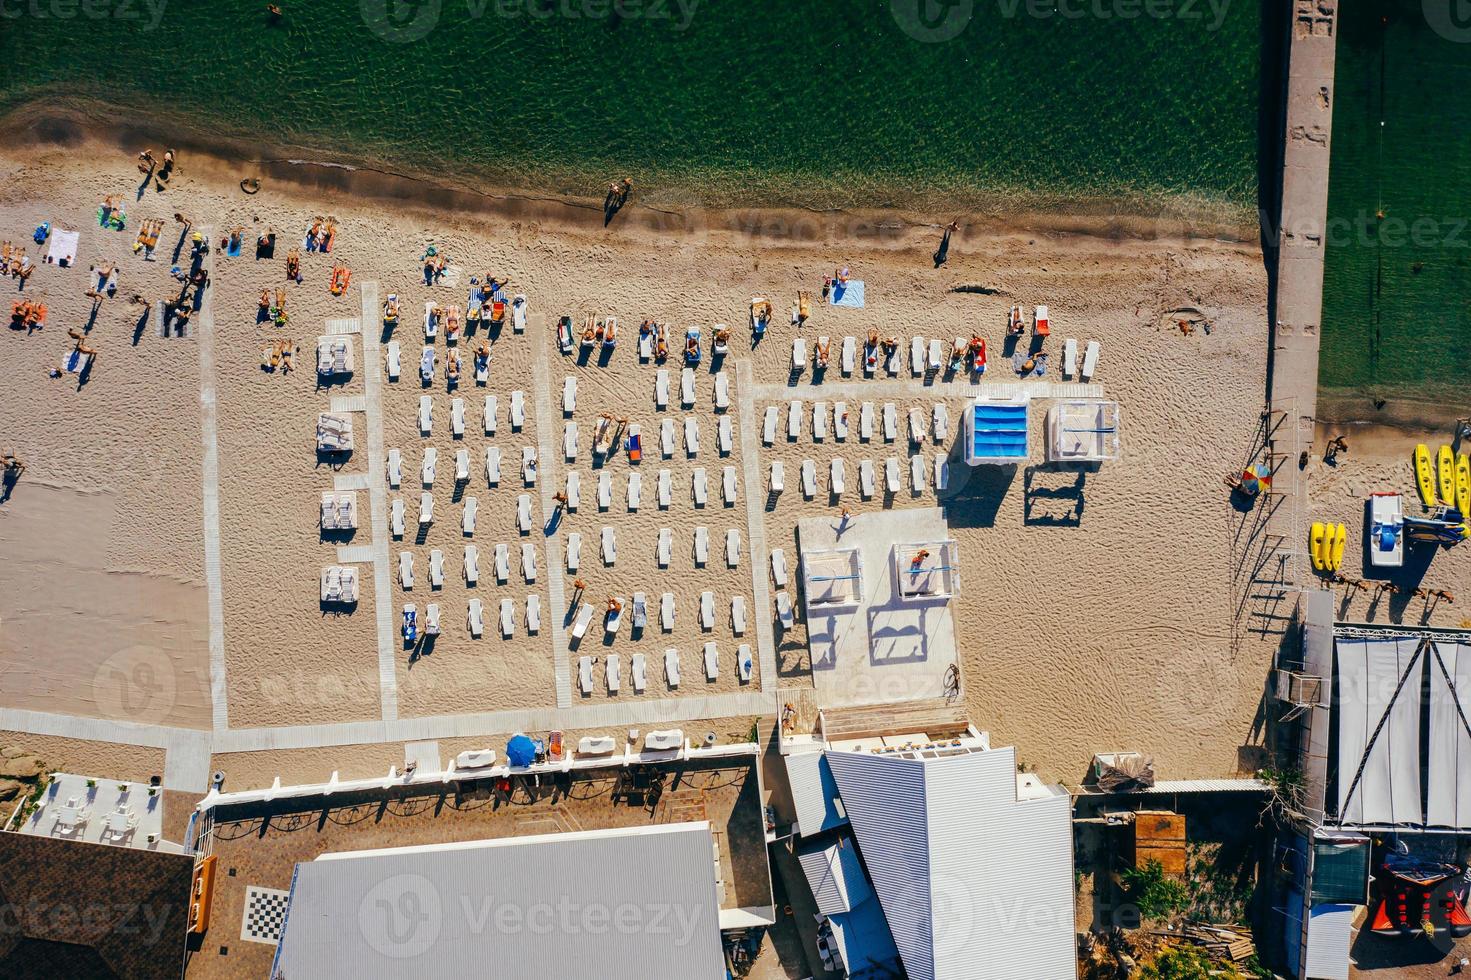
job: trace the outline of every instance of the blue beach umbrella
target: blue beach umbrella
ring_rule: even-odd
[[[506,753],[510,765],[516,767],[525,767],[531,765],[535,757],[535,745],[532,739],[521,733],[517,733],[507,742]]]

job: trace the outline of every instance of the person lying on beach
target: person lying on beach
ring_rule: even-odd
[[[75,340],[74,350],[86,356],[95,357],[97,352],[85,344],[85,335],[74,328],[68,329],[68,336]]]
[[[446,366],[446,378],[450,381],[457,381],[460,375],[461,359],[458,349],[451,348],[448,352]]]
[[[831,339],[829,338],[824,342],[820,339],[816,345],[816,365],[819,367],[826,367],[829,363]]]
[[[616,598],[611,596],[607,598],[607,611],[609,615],[616,615],[622,612],[623,604]]]
[[[174,151],[171,149],[167,149],[163,158],[163,164],[154,177],[156,190],[163,191],[171,175],[175,164]]]
[[[288,279],[298,282],[302,281],[302,276],[300,268],[300,253],[298,249],[294,247],[288,252],[286,259],[286,273]]]
[[[805,291],[799,291],[798,298],[797,322],[799,326],[803,325],[810,315],[810,295]]]
[[[714,343],[721,346],[727,345],[729,340],[729,329],[724,327],[716,330],[714,336]]]
[[[399,305],[396,298],[391,298],[385,302],[383,308],[383,315],[385,323],[397,323],[399,316]]]

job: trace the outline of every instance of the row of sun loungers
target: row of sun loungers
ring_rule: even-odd
[[[581,642],[594,618],[594,606],[583,601],[577,608],[570,636],[572,643]],[[714,630],[716,624],[715,593],[708,590],[701,593],[698,612],[701,628],[708,632]],[[730,598],[730,621],[733,632],[738,635],[746,633],[748,628],[745,596],[737,595]],[[674,594],[667,592],[661,595],[658,619],[662,632],[671,632],[674,627],[676,614]],[[634,594],[631,618],[634,630],[646,628],[648,621],[646,594],[639,592]],[[606,613],[604,617],[604,632],[616,636],[622,625],[623,615],[622,611]]]
[[[909,456],[909,479],[911,490],[916,493],[924,493],[927,485],[927,469],[932,476],[934,488],[938,491],[948,490],[950,466],[948,458],[945,454],[934,454],[931,466],[927,468],[923,455]],[[840,457],[830,460],[827,483],[830,496],[839,497],[846,493],[846,465]],[[859,462],[859,493],[864,500],[876,496],[876,471],[872,460],[865,458]],[[818,492],[817,466],[812,459],[804,459],[799,467],[801,491],[805,498],[812,499]],[[884,461],[884,488],[887,493],[893,494],[901,491],[901,467],[898,457],[891,456]],[[770,465],[768,488],[769,494],[778,495],[784,492],[785,470],[782,461],[773,461]]]
[[[403,457],[400,449],[392,448],[387,451],[385,471],[390,488],[398,489],[403,483]],[[437,477],[438,449],[427,446],[421,459],[420,482],[425,489],[431,489]],[[537,474],[537,452],[534,447],[523,446],[521,456],[521,470],[523,482],[528,486],[535,486]],[[501,449],[497,447],[486,447],[484,458],[488,483],[493,486],[499,484],[501,479]],[[455,484],[464,484],[471,479],[471,471],[469,450],[462,448],[455,451]]]
[[[907,435],[910,442],[918,446],[931,439],[936,443],[942,443],[949,439],[951,432],[949,409],[943,402],[935,403],[927,421],[923,408],[912,407],[907,414]],[[833,404],[830,412],[828,403],[819,401],[814,404],[811,419],[813,441],[825,441],[831,435],[837,441],[846,441],[851,433],[848,403],[840,401]],[[793,443],[801,438],[806,421],[806,404],[799,400],[793,400],[787,406],[786,438]],[[858,434],[860,441],[870,441],[874,438],[877,422],[873,402],[862,402],[858,418]],[[894,442],[899,436],[899,413],[894,403],[883,403],[881,419],[883,441]],[[762,425],[762,442],[769,447],[776,442],[780,411],[779,406],[769,405],[764,409]]]
[[[696,526],[694,530],[692,554],[695,564],[701,567],[709,563],[709,530],[704,526]],[[659,568],[667,568],[671,565],[673,533],[668,527],[659,529],[656,550],[656,560]],[[732,528],[727,530],[725,538],[725,553],[727,566],[731,568],[739,567],[740,535],[738,529]]]
[[[1080,372],[1078,364],[1076,338],[1067,338],[1064,343],[1063,373],[1065,377],[1076,377],[1085,382],[1090,381],[1095,372],[1100,354],[1100,343],[1096,340],[1090,340],[1086,346]]]
[[[461,517],[462,534],[467,537],[473,537],[476,532],[478,523],[478,497],[468,496],[464,499]],[[400,538],[406,534],[406,506],[401,498],[395,498],[390,505],[390,531],[393,537]],[[530,494],[520,494],[517,501],[516,526],[520,533],[529,534],[532,529],[532,507]],[[433,494],[426,490],[421,492],[418,524],[422,526],[435,523]],[[329,528],[324,524],[324,528],[331,530],[341,529],[336,526]],[[326,504],[324,499],[324,521],[326,518]]]
[[[463,552],[462,569],[465,583],[470,586],[476,586],[480,579],[479,552],[476,545],[465,545]],[[535,546],[529,543],[521,543],[520,548],[521,576],[525,583],[535,583],[538,575],[538,561]],[[497,584],[506,585],[510,577],[510,548],[504,543],[497,543],[494,549],[493,573]],[[398,578],[401,590],[412,591],[415,581],[415,564],[413,552],[404,551],[399,553],[398,568]],[[441,549],[431,549],[429,560],[429,583],[432,590],[443,589],[445,560]]]
[[[519,389],[511,393],[510,409],[508,418],[513,431],[519,431],[524,428],[526,419],[526,406],[525,393]],[[498,415],[499,408],[497,395],[487,395],[484,400],[483,415],[483,430],[486,435],[496,435],[499,420]],[[418,418],[420,434],[426,436],[431,435],[433,430],[433,399],[431,395],[420,395]],[[463,398],[455,397],[451,403],[451,423],[453,435],[457,438],[464,437],[466,426],[466,411]]]
[[[687,458],[698,456],[700,446],[700,433],[698,419],[694,416],[685,416],[682,427],[683,445]],[[676,451],[676,433],[678,429],[673,419],[665,418],[660,422],[659,437],[659,448],[663,458],[672,458]],[[733,451],[734,437],[733,422],[729,416],[721,416],[717,423],[717,447],[720,455],[728,455]],[[568,459],[574,458],[573,451],[568,449]],[[569,428],[575,427],[576,423],[569,423]]]
[[[622,657],[618,654],[608,654],[604,661],[604,679],[609,694],[620,693],[622,682]],[[677,689],[681,682],[679,651],[670,647],[663,654],[663,669],[665,681],[669,689]],[[655,750],[671,750],[679,748],[682,743],[682,734],[677,731],[647,733],[645,748]],[[647,666],[645,654],[638,653],[631,656],[630,673],[633,690],[641,694],[647,687]],[[590,695],[594,688],[594,657],[585,655],[578,659],[578,687],[584,695]],[[704,645],[702,658],[707,682],[715,682],[719,676],[719,650],[713,641]],[[750,682],[754,666],[750,644],[740,644],[737,655],[737,676],[742,684]]]
[[[731,402],[729,377],[726,372],[721,371],[714,374],[712,397],[712,403],[717,411],[729,410]],[[694,368],[686,367],[681,370],[680,381],[680,404],[687,409],[697,404],[696,375]],[[661,368],[656,371],[654,398],[656,408],[662,410],[668,408],[670,395],[670,378],[668,369]]]
[[[479,598],[471,598],[467,604],[467,629],[472,638],[478,639],[484,636],[484,602]],[[516,624],[516,602],[510,598],[502,598],[499,603],[499,627],[502,638],[509,638],[514,635]],[[542,629],[540,596],[534,594],[526,597],[524,604],[524,623],[528,633],[537,635]],[[442,633],[439,603],[430,603],[426,605],[425,635],[436,636]],[[417,621],[417,606],[411,602],[403,606],[405,621]]]

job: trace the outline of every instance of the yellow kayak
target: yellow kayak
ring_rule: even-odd
[[[1319,571],[1325,570],[1326,540],[1326,526],[1321,522],[1313,522],[1310,531],[1310,552],[1313,568]]]
[[[1330,528],[1333,532],[1327,555],[1326,568],[1331,571],[1338,571],[1341,567],[1345,551],[1347,535],[1346,525],[1341,522]]]
[[[1439,486],[1441,501],[1448,506],[1454,506],[1456,501],[1455,482],[1455,462],[1454,455],[1449,445],[1441,445],[1438,454],[1438,466]]]
[[[1435,507],[1438,502],[1434,473],[1432,468],[1429,450],[1426,444],[1422,443],[1416,446],[1414,454],[1414,463],[1418,487],[1423,506],[1427,508]]]
[[[1455,480],[1456,490],[1456,506],[1464,519],[1471,515],[1471,456],[1466,453],[1460,453],[1456,460]]]

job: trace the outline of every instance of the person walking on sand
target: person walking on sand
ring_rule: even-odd
[[[950,242],[952,234],[960,229],[957,221],[952,221],[944,230],[941,241],[933,257],[935,268],[939,268],[947,261]]]
[[[1336,465],[1338,453],[1347,452],[1349,447],[1345,439],[1342,435],[1337,435],[1325,446],[1324,461],[1331,465]]]
[[[587,587],[587,583],[580,578],[575,578],[573,584],[574,592],[578,594],[582,593]]]
[[[554,503],[560,508],[566,508],[569,504],[568,498],[565,492],[557,492],[553,497]]]
[[[26,466],[24,462],[17,456],[12,453],[0,453],[0,463],[3,463],[4,472],[7,476],[16,477],[24,473]]]

